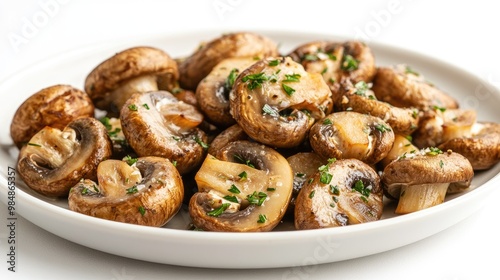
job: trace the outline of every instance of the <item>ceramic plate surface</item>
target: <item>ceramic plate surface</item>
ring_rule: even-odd
[[[285,221],[272,232],[262,233],[222,233],[193,231],[187,230],[190,220],[185,208],[163,228],[153,228],[109,221],[87,216],[68,210],[67,201],[47,198],[32,191],[24,185],[20,179],[16,179],[15,201],[17,213],[42,228],[65,239],[100,251],[140,260],[175,265],[214,268],[271,268],[326,263],[361,257],[386,251],[412,243],[437,233],[464,219],[481,207],[482,202],[499,182],[500,164],[487,171],[476,173],[472,187],[466,192],[447,197],[446,202],[432,208],[401,216],[394,215],[394,203],[386,204],[382,220],[364,224],[318,230],[294,231],[291,221]],[[69,84],[82,89],[86,75],[99,63],[119,51],[132,46],[147,45],[161,48],[174,57],[188,56],[200,43],[221,36],[221,31],[167,35],[83,48],[42,61],[4,80],[0,85],[0,96],[4,101],[0,103],[0,153],[1,157],[0,186],[2,201],[7,204],[9,167],[15,167],[18,150],[13,145],[9,133],[10,124],[17,107],[30,95],[45,87],[57,84]],[[406,63],[423,74],[438,87],[455,97],[463,108],[477,109],[479,120],[500,122],[500,92],[484,81],[467,72],[422,54],[375,43],[370,43],[378,66],[400,63]],[[284,54],[301,44],[315,40],[347,40],[333,35],[262,31],[255,31],[274,39]]]

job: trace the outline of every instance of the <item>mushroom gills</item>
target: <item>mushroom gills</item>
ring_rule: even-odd
[[[72,154],[77,144],[75,140],[77,136],[75,131],[71,128],[65,128],[63,131],[56,128],[46,127],[33,136],[28,144],[25,148],[25,152],[28,154],[32,154],[33,159],[41,166],[43,166],[49,169],[53,169],[61,167]]]
[[[209,154],[194,177],[198,187],[198,192],[191,197],[189,207],[189,212],[195,226],[203,230],[216,231],[246,232],[255,231],[269,231],[276,227],[284,215],[290,201],[293,185],[293,177],[292,170],[285,158],[273,149],[257,143],[244,140],[240,140],[228,144],[219,151],[216,158]]]

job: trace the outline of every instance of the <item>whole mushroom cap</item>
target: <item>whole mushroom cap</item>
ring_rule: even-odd
[[[441,150],[452,150],[466,157],[470,162],[474,170],[487,170],[500,161],[500,124],[489,122],[479,122],[477,125],[481,128],[469,137],[459,137],[451,139],[438,146]]]
[[[436,154],[437,149],[424,149],[414,153],[406,154],[388,164],[383,170],[382,181],[385,192],[392,198],[399,198],[400,194],[400,190],[402,186],[448,183],[454,185],[449,187],[462,189],[469,186],[474,175],[474,172],[470,163],[465,157],[457,153],[450,151]]]
[[[169,56],[165,51],[154,47],[146,46],[140,46],[127,49],[120,52],[107,59],[94,68],[87,76],[85,82],[85,90],[94,102],[95,106],[100,109],[108,110],[112,101],[109,97],[112,91],[118,88],[128,81],[141,76],[153,75],[157,76],[164,75],[171,75],[173,79],[178,80],[179,74],[176,61]]]
[[[226,58],[237,57],[252,57],[261,59],[265,57],[278,55],[278,48],[276,43],[269,38],[261,35],[250,32],[237,32],[223,35],[210,41],[202,46],[179,64],[180,79],[179,80],[181,87],[188,89],[195,90],[199,82],[208,75],[217,64]]]
[[[32,136],[46,126],[48,126],[59,129],[63,129],[72,121],[80,117],[94,117],[94,106],[92,101],[86,93],[72,86],[60,84],[47,87],[35,93],[26,99],[18,108],[14,115],[10,128],[10,134],[15,145],[19,148],[28,142]]]

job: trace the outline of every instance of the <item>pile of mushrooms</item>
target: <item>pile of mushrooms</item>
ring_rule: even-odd
[[[210,40],[185,57],[171,57],[167,51],[151,46],[130,47],[108,57],[89,71],[81,90],[70,85],[49,86],[30,96],[16,111],[10,129],[13,142],[19,149],[17,169],[27,186],[42,195],[67,200],[69,209],[89,216],[121,222],[162,228],[185,205],[191,219],[189,228],[198,230],[240,232],[271,231],[284,220],[292,220],[297,230],[345,226],[381,220],[386,202],[398,203],[394,213],[403,215],[444,203],[447,194],[461,192],[469,188],[476,170],[489,169],[500,161],[500,124],[478,120],[475,111],[460,109],[457,101],[406,64],[377,65],[375,55],[367,44],[359,41],[319,41],[306,42],[287,53],[282,52],[271,38],[250,32],[233,32]]]

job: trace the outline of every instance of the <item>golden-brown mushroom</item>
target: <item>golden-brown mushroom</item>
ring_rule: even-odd
[[[476,122],[477,114],[474,110],[453,109],[435,108],[432,110],[428,110],[424,112],[419,123],[419,127],[412,135],[415,145],[420,148],[432,147],[436,147],[442,143],[454,138],[463,137],[471,137],[472,129]]]
[[[126,49],[105,60],[93,69],[86,78],[85,83],[85,90],[89,95],[98,109],[106,110],[109,114],[114,115],[118,114],[126,100],[134,93],[141,92],[145,92],[158,91],[158,81],[159,77],[169,77],[175,82],[179,77],[177,62],[170,57],[167,53],[160,49],[147,46],[140,46]]]
[[[406,214],[422,210],[442,203],[447,193],[462,191],[470,186],[474,173],[470,162],[463,156],[450,150],[443,153],[439,148],[426,148],[410,153],[405,154],[388,164],[384,169],[382,176],[382,182],[385,194],[390,198],[398,199],[398,203],[395,214]]]
[[[312,229],[334,227],[375,221],[381,218],[383,210],[383,191],[380,185],[380,179],[376,172],[368,165],[356,159],[346,159],[342,160],[331,160],[328,164],[321,166],[313,176],[304,185],[298,195],[295,206],[295,228],[300,230],[305,229]]]
[[[69,85],[53,85],[45,88],[35,93],[25,100],[18,108],[14,115],[10,128],[10,134],[15,145],[20,148],[28,142],[30,138],[43,128],[47,126],[62,130],[72,121],[80,117],[94,117],[94,106],[92,101],[86,93]]]
[[[389,124],[395,133],[406,135],[410,135],[418,127],[419,119],[419,110],[415,108],[402,108],[393,106],[386,102],[378,100],[371,89],[372,84],[361,81],[353,85],[350,80],[343,80],[337,95],[334,94],[334,100],[335,108],[340,111],[350,110],[359,113],[372,115],[380,118]]]
[[[196,97],[200,108],[211,123],[224,128],[236,123],[229,111],[229,94],[239,73],[256,62],[255,57],[236,57],[224,59],[216,65],[212,70],[198,85],[196,91]]]
[[[180,173],[185,174],[197,167],[203,161],[208,147],[206,134],[197,127],[203,120],[203,116],[196,108],[177,99],[170,93],[164,91],[156,91],[158,92],[140,93],[133,94],[127,101],[121,110],[120,117],[123,131],[127,141],[139,157],[150,156],[155,156],[164,157],[175,163]]]
[[[373,81],[373,90],[377,98],[390,104],[397,107],[401,107],[405,108],[414,107],[424,111],[435,107],[451,109],[459,106],[456,100],[446,93],[427,81],[423,75],[411,69],[408,65],[402,64],[397,64],[399,65],[379,67]]]
[[[448,140],[439,145],[438,148],[445,150],[451,150],[460,154],[467,158],[470,162],[474,170],[485,170],[490,168],[500,161],[500,124],[489,122],[478,122],[474,124],[469,136],[456,137]]]
[[[292,191],[293,180],[292,169],[284,157],[274,150],[259,143],[246,141],[235,141],[225,146],[216,156],[208,155],[195,177],[198,187],[198,192],[191,197],[189,208],[189,212],[195,226],[200,229],[214,231],[248,232],[253,231],[269,231],[276,227],[283,217],[288,206]]]
[[[104,125],[94,118],[87,117],[77,119],[69,123],[67,127],[62,131],[56,128],[46,127],[41,130],[30,139],[28,144],[21,149],[18,160],[17,167],[18,173],[26,184],[32,189],[47,196],[56,197],[66,196],[71,188],[82,178],[95,179],[97,166],[101,161],[110,157],[112,153],[112,145]]]
[[[86,179],[79,182],[71,189],[68,199],[69,208],[76,212],[91,216],[114,221],[157,227],[163,226],[178,212],[181,206],[184,194],[183,184],[180,175],[175,167],[168,159],[157,157],[141,157],[132,162],[128,162],[112,159],[101,162],[98,167],[97,174],[97,182]]]
[[[227,58],[236,57],[249,57],[261,59],[270,56],[274,56],[278,55],[278,51],[277,44],[270,39],[264,36],[250,32],[237,32],[223,35],[204,44],[193,53],[179,63],[180,83],[181,87],[190,90],[195,90],[201,80],[207,76],[218,63]]]
[[[343,111],[330,114],[313,125],[310,131],[309,139],[311,146],[315,152],[325,158],[333,158],[342,159],[353,158],[358,159],[369,164],[374,164],[383,159],[391,149],[394,141],[394,133],[389,125],[380,118],[351,111]]]
[[[305,139],[310,128],[316,120],[322,118],[331,106],[331,91],[319,74],[305,72],[303,66],[288,57],[281,57],[277,58],[269,57],[254,64],[242,72],[236,80],[230,95],[230,111],[232,116],[245,132],[253,139],[272,147],[289,148],[300,145]]]
[[[289,55],[296,61],[301,63],[308,72],[321,74],[324,79],[331,88],[334,93],[339,89],[339,82],[344,79],[352,80],[355,83],[362,81],[367,82],[371,82],[376,72],[375,59],[374,55],[369,47],[364,43],[357,41],[336,42],[332,41],[314,41],[302,45],[294,49]]]
[[[232,142],[239,140],[249,140],[248,135],[244,131],[238,124],[234,124],[224,130],[218,134],[216,136],[212,141],[208,150],[209,154],[215,155],[226,145]]]

